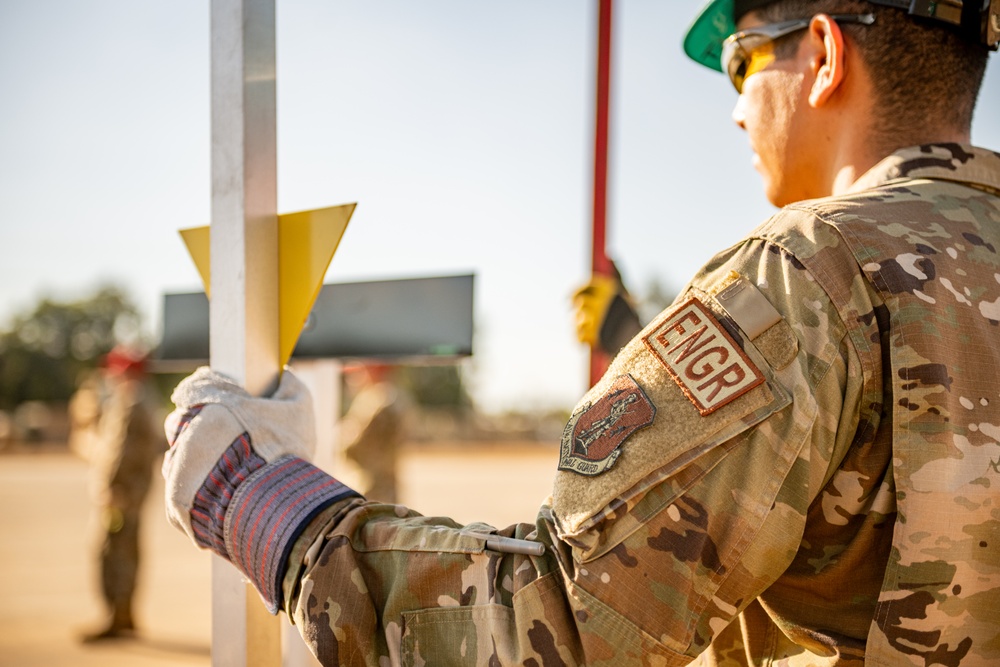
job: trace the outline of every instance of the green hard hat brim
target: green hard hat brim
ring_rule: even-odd
[[[695,19],[685,36],[683,46],[685,53],[696,62],[716,71],[722,72],[721,59],[722,44],[726,38],[735,32],[736,28],[733,20],[734,10],[734,0],[712,0]]]

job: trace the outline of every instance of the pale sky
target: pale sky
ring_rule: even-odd
[[[466,364],[470,389],[482,409],[571,407],[586,388],[586,354],[573,336],[568,295],[588,277],[597,0],[517,0],[490,3],[465,0],[278,0],[278,206],[281,213],[358,201],[358,207],[325,282],[473,273],[477,275],[475,356]],[[121,283],[143,309],[151,335],[160,333],[163,293],[201,290],[200,281],[176,230],[210,223],[210,4],[205,0],[0,0],[0,330],[43,296],[66,300],[87,295],[103,282]],[[609,249],[629,284],[641,292],[653,279],[678,288],[715,252],[729,245],[770,215],[745,138],[729,117],[737,96],[723,76],[689,62],[680,50],[682,34],[702,4],[701,0],[619,0],[615,5]],[[973,143],[1000,150],[1000,66],[992,57],[973,130]]]

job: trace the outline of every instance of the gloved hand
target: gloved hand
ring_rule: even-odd
[[[176,387],[170,399],[177,407],[166,419],[165,427],[170,449],[164,458],[163,471],[166,482],[166,510],[169,521],[203,547],[191,523],[191,511],[197,493],[226,451],[242,436],[248,436],[252,453],[267,463],[289,454],[309,460],[315,448],[315,428],[311,398],[307,388],[290,372],[286,370],[274,395],[268,398],[256,398],[226,377],[203,366]],[[253,458],[248,452],[245,459]]]
[[[177,408],[166,419],[167,438],[171,447],[163,462],[167,517],[200,547],[210,548],[235,564],[253,582],[273,613],[280,602],[280,585],[289,547],[312,517],[329,504],[357,493],[308,463],[315,447],[315,428],[310,394],[305,386],[286,368],[276,392],[269,398],[255,398],[225,376],[203,367],[179,384],[171,397]]]
[[[616,354],[642,327],[628,294],[618,277],[595,274],[588,283],[575,292],[572,299],[576,332],[578,340],[593,347],[597,347],[611,355]]]

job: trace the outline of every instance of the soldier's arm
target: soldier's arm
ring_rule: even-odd
[[[542,506],[534,523],[509,527],[501,534],[544,544],[545,555],[529,556],[491,551],[479,535],[490,527],[460,526],[445,518],[425,518],[404,508],[350,499],[328,506],[304,530],[291,552],[282,582],[283,605],[324,664],[378,664],[381,659],[450,664],[642,664],[657,655],[667,664],[686,664],[787,569],[799,550],[808,511],[848,448],[860,410],[859,366],[845,327],[823,292],[794,260],[768,261],[775,249],[751,242],[723,258],[686,292],[706,310],[684,311],[686,298],[659,317],[621,352],[605,379],[588,394],[568,427],[551,505]],[[788,291],[765,291],[780,319],[750,336],[720,305],[718,290],[734,287],[731,268],[754,274],[765,286],[797,285]],[[599,419],[603,397],[637,390],[651,407],[630,422],[636,428],[621,441],[596,441],[585,454],[572,451],[572,433]],[[660,356],[676,357],[684,336],[698,331],[690,323],[707,326],[700,340],[710,347],[692,346],[673,379]],[[701,356],[702,366],[684,365],[713,348],[709,336],[725,330],[735,347]],[[728,354],[741,365],[726,375],[708,373],[706,363]],[[736,379],[757,373],[761,378],[741,387]],[[734,398],[720,399],[719,389],[739,392]]]
[[[877,356],[878,335],[874,310],[841,314],[815,276],[779,245],[751,239],[711,261],[670,309],[661,314],[619,353],[605,377],[584,397],[565,429],[552,497],[532,523],[509,527],[500,534],[546,547],[542,555],[522,555],[487,548],[488,525],[459,526],[447,518],[425,518],[399,506],[367,502],[300,457],[301,426],[312,419],[272,400],[250,399],[232,387],[217,395],[219,379],[207,384],[206,397],[220,396],[220,407],[175,430],[177,444],[168,460],[168,514],[200,544],[217,550],[248,575],[272,610],[285,609],[324,664],[430,663],[435,664],[647,664],[655,655],[663,665],[684,665],[701,652],[805,554],[801,578],[842,553],[860,524],[850,515],[871,498],[851,497],[860,478],[849,471],[841,480],[837,469],[877,398],[867,394],[856,348]],[[290,407],[304,400],[289,376]],[[591,430],[597,436],[585,447],[577,446],[578,435]],[[190,390],[185,406],[205,401]],[[629,409],[608,420],[616,404]],[[843,266],[842,258],[833,256],[827,266]],[[210,474],[196,473],[218,459]]]

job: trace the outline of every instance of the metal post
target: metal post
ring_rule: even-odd
[[[267,394],[275,384],[279,372],[276,171],[275,0],[211,0],[212,182],[210,351],[212,368],[242,383],[253,394]],[[274,667],[281,664],[279,621],[270,616],[234,567],[219,558],[212,559],[212,663],[214,667]]]
[[[317,448],[312,462],[332,475],[338,472],[333,462],[337,445],[337,424],[339,417],[341,398],[341,363],[333,359],[295,360],[290,364],[297,376],[309,390],[313,398],[314,412],[316,424]],[[282,625],[282,655],[284,667],[320,667],[320,663],[310,652],[293,625],[286,623]]]
[[[297,376],[309,390],[312,395],[316,422],[316,438],[317,446],[312,463],[332,475],[340,475],[337,457],[338,424],[340,416],[342,365],[339,360],[324,358],[316,359],[295,359],[290,364]]]
[[[596,83],[594,173],[591,267],[594,274],[609,275],[611,271],[610,262],[606,254],[607,181],[608,167],[608,152],[612,10],[612,0],[598,0],[598,19]],[[600,379],[608,365],[607,355],[594,348],[591,352],[589,378],[591,387]]]

